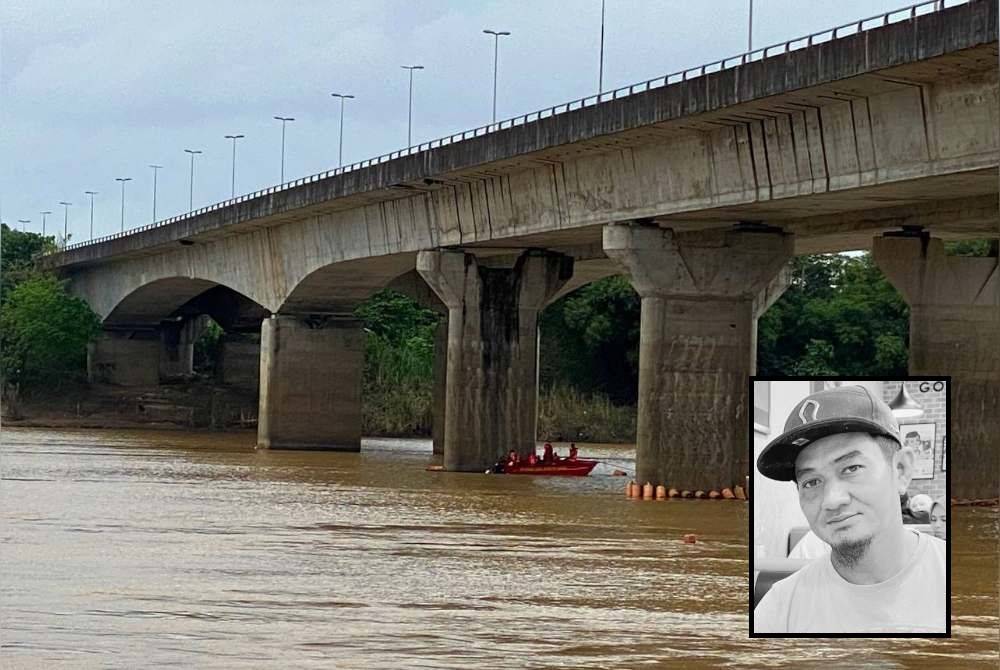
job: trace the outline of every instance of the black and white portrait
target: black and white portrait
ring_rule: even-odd
[[[948,611],[949,576],[944,473],[934,474],[934,433],[946,431],[945,402],[926,400],[927,414],[910,397],[904,413],[895,407],[894,392],[907,382],[791,379],[757,380],[751,385],[755,406],[768,406],[767,427],[758,416],[751,427],[753,486],[751,501],[751,635],[839,635],[920,636],[949,634]],[[898,415],[923,421],[900,426]],[[755,395],[768,393],[766,404]],[[943,398],[949,385],[940,384]]]

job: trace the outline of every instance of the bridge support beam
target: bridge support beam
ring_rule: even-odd
[[[448,340],[448,319],[447,315],[439,321],[435,331],[432,404],[432,453],[436,455],[444,455],[444,444],[447,391],[447,362]]]
[[[911,375],[951,375],[951,435],[947,436],[951,453],[948,464],[951,471],[952,495],[957,498],[977,499],[997,497],[999,489],[1000,453],[997,442],[1000,431],[1000,266],[996,257],[969,257],[947,256],[941,239],[887,236],[874,238],[873,259],[910,306],[910,348],[909,371]]]
[[[258,446],[263,448],[359,451],[361,436],[361,387],[364,357],[364,337],[360,322],[354,319],[324,318],[304,318],[277,314],[263,321],[261,337],[259,414],[258,419]]]
[[[188,378],[193,374],[194,344],[205,328],[207,323],[207,318],[196,317],[180,321],[168,321],[162,322],[159,328],[161,344],[159,367],[159,376],[161,380]]]
[[[782,269],[792,254],[792,237],[775,230],[715,230],[677,233],[653,226],[612,224],[604,228],[604,252],[624,268],[641,299],[641,311],[636,470],[637,482],[703,492],[743,483],[750,470],[748,430],[748,376],[755,373],[756,318],[784,289]]]
[[[534,451],[536,415],[537,314],[572,274],[572,259],[558,254],[530,251],[515,257],[481,258],[459,251],[421,251],[417,259],[417,270],[449,310],[444,448],[443,468],[450,471],[484,471],[514,448],[524,456]]]

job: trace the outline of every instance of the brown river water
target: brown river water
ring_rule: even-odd
[[[166,432],[5,429],[2,435],[0,501],[0,668],[107,667],[261,668],[266,667],[408,668],[998,668],[997,512],[979,508],[956,509],[952,516],[953,639],[748,639],[747,504],[717,501],[634,502],[623,497],[623,477],[551,478],[425,472],[432,459],[429,441],[366,440],[361,454],[254,451],[253,436]],[[625,470],[634,468],[634,452],[626,447],[582,445],[581,456],[595,456]],[[685,532],[699,535],[696,545],[682,543]]]

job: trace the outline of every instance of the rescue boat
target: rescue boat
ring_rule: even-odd
[[[492,470],[493,473],[502,474],[539,475],[556,476],[587,476],[600,461],[595,460],[582,459],[560,459],[554,462],[547,463],[540,461],[534,464],[522,461],[514,464],[507,462],[498,463]]]

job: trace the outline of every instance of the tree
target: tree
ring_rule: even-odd
[[[54,240],[51,236],[45,237],[35,233],[24,232],[11,229],[3,223],[0,227],[0,301],[5,301],[17,284],[30,277],[38,276],[38,272],[34,267],[34,257],[43,253],[57,250]]]
[[[69,295],[60,281],[51,276],[43,275],[24,280],[13,289],[0,306],[0,371],[6,383],[29,386],[58,385],[64,380],[80,376],[86,367],[86,345],[99,330],[100,321],[84,301]]]
[[[854,257],[834,254],[800,257],[793,260],[793,282],[786,292],[760,319],[758,325],[758,373],[764,375],[885,375],[891,377],[907,374],[909,308],[867,254]]]

